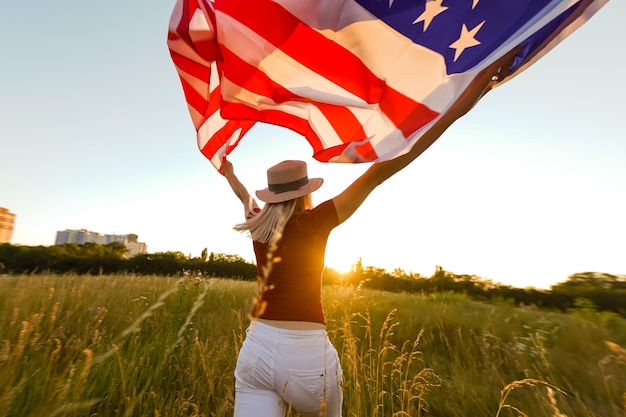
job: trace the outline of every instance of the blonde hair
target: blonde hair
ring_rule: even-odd
[[[303,196],[283,202],[277,203],[267,203],[262,210],[254,215],[243,223],[235,225],[234,229],[242,233],[246,232],[252,240],[264,243],[275,243],[280,240],[286,224],[293,215],[300,213],[313,207],[312,202],[311,193]]]

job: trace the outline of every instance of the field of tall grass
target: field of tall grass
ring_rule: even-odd
[[[15,417],[144,416],[232,416],[234,396],[233,370],[245,332],[256,283],[235,280],[125,276],[26,275],[0,277],[0,416]],[[488,305],[454,294],[421,295],[360,290],[345,286],[328,286],[323,289],[330,337],[340,354],[344,374],[344,416],[412,416],[471,417],[475,416],[626,417],[626,320],[616,315],[597,312],[582,301],[579,309],[567,314],[517,307],[505,301]]]

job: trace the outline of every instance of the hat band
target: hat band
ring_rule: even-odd
[[[268,190],[275,193],[275,194],[279,194],[284,192],[296,190],[305,185],[309,183],[308,175],[298,180],[286,183],[268,184]]]

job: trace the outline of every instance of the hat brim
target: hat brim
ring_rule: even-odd
[[[279,193],[275,193],[266,188],[255,192],[256,196],[262,201],[268,203],[278,203],[288,201],[311,193],[320,188],[323,183],[323,178],[311,178],[307,184],[295,190]]]

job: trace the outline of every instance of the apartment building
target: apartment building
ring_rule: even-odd
[[[103,234],[83,229],[76,230],[74,229],[65,229],[67,230],[57,232],[55,243],[57,245],[71,243],[81,245],[87,243],[103,244],[104,245],[115,242],[123,243],[128,249],[127,257],[131,257],[137,255],[147,253],[147,245],[142,242],[138,242],[138,235],[134,234],[119,235],[117,234]]]
[[[11,241],[12,236],[14,228],[15,218],[15,214],[10,212],[8,209],[0,207],[0,243],[7,243]]]

